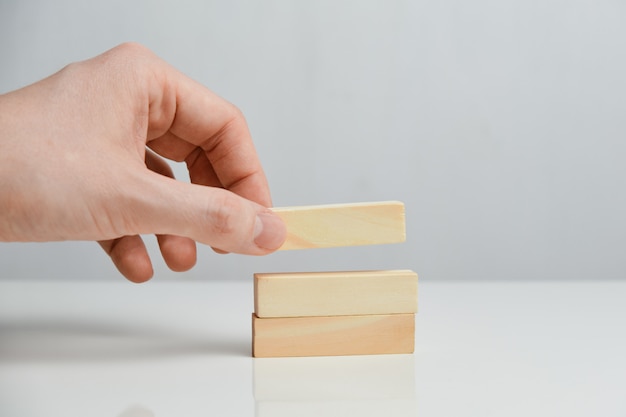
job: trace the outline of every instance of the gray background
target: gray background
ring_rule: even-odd
[[[400,245],[284,252],[261,258],[216,254],[202,246],[197,267],[184,275],[168,271],[149,237],[157,279],[249,279],[253,272],[388,268],[411,268],[428,280],[461,280],[626,279],[626,141],[626,2],[615,0],[528,0],[337,1],[119,1],[88,2],[76,0],[38,1],[0,0],[0,93],[37,81],[68,63],[93,56],[126,40],[139,41],[181,70],[243,109],[269,178],[276,206],[399,199],[407,203],[408,242]],[[121,279],[97,244],[84,242],[40,244],[0,244],[0,278]],[[183,166],[174,167],[184,180]]]

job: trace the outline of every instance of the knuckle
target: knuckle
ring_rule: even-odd
[[[111,51],[112,53],[127,56],[147,55],[151,55],[152,53],[148,48],[139,43],[135,42],[124,42],[115,47]]]
[[[228,123],[226,124],[228,128],[232,128],[238,126],[246,126],[247,124],[245,116],[242,110],[238,107],[232,103],[228,102]]]
[[[138,43],[132,42],[127,42],[119,45],[108,51],[96,58],[96,62],[103,68],[108,68],[112,73],[131,74],[135,74],[139,77],[136,82],[147,75],[157,59],[156,55],[148,48]]]
[[[231,103],[230,105],[230,109],[232,116],[233,119],[236,120],[245,120],[245,117],[243,112],[240,108],[235,105]]]
[[[208,215],[210,219],[210,233],[229,240],[236,237],[238,229],[238,214],[242,209],[237,199],[225,192],[221,192],[211,202]]]

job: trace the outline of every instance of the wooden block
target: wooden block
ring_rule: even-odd
[[[404,242],[406,238],[404,203],[392,201],[386,202],[346,204],[278,208],[271,209],[286,222],[287,230],[287,239],[279,250],[305,249],[316,248],[380,244]]]
[[[412,353],[414,349],[415,314],[370,315],[317,317],[277,318],[260,318],[252,314],[253,338],[253,357],[327,356]]]
[[[408,270],[390,270],[384,271],[318,272],[292,273],[254,273],[254,291],[255,313],[259,318],[282,317],[357,315],[382,314],[413,313],[417,312],[417,291],[418,277],[415,272]]]

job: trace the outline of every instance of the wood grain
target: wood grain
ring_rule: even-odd
[[[384,270],[380,271],[316,272],[288,273],[254,273],[254,297],[255,313],[259,318],[282,317],[356,315],[410,313],[417,312],[418,275],[414,272],[409,270]]]
[[[415,321],[415,314],[367,315],[355,316],[311,317],[285,318],[260,318],[252,314],[253,338],[253,357],[262,357],[327,356],[412,353],[414,349]]]
[[[287,225],[287,239],[279,250],[286,250],[365,245],[396,243],[404,242],[406,238],[405,225],[405,209],[403,203],[394,201],[386,202],[360,203],[276,208],[272,209]]]

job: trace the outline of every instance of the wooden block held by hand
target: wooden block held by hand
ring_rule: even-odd
[[[255,314],[260,318],[277,317],[327,316],[410,313],[417,313],[417,297],[418,277],[415,272],[408,270],[384,270],[378,271],[275,273],[254,273],[254,292]]]
[[[368,315],[350,316],[281,318],[260,318],[252,314],[253,338],[253,357],[329,356],[346,355],[394,354],[414,352],[415,314]]]
[[[403,203],[395,201],[385,202],[344,204],[277,208],[272,209],[287,225],[287,238],[280,250],[302,249],[394,243],[404,242],[406,238],[405,225],[405,211]]]

